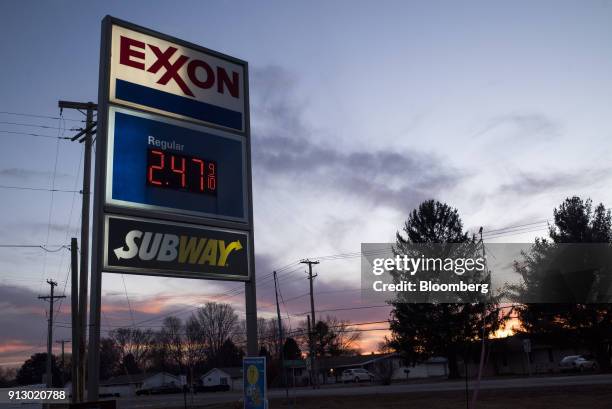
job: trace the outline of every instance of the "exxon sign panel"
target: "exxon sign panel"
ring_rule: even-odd
[[[244,66],[227,58],[223,58],[202,48],[188,47],[118,25],[113,25],[111,36],[110,86],[109,95],[110,102],[123,104],[185,119],[198,121],[239,132],[245,132],[246,95],[245,72]]]

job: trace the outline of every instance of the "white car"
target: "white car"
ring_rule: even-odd
[[[353,382],[357,383],[361,381],[372,381],[374,377],[371,373],[364,369],[360,368],[354,369],[349,369],[342,372],[342,382]]]
[[[597,368],[597,363],[593,360],[585,357],[581,355],[572,355],[564,357],[559,364],[561,372],[570,371],[575,371],[596,370]]]

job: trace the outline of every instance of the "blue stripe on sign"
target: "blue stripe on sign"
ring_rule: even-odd
[[[196,119],[238,130],[242,130],[242,114],[239,112],[220,107],[151,88],[122,80],[117,79],[115,93],[117,98],[142,105],[186,116]]]

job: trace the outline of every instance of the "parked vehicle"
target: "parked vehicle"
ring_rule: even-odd
[[[355,369],[349,369],[342,372],[342,376],[341,378],[343,383],[346,382],[353,382],[357,383],[363,381],[373,381],[374,375],[362,368],[357,368]]]
[[[571,355],[565,357],[561,360],[559,365],[561,372],[578,371],[582,372],[588,370],[597,370],[597,363],[592,359],[583,355]]]
[[[198,385],[195,387],[195,391],[198,392],[211,392],[228,391],[230,390],[230,386],[226,384],[221,384],[217,385],[213,385],[209,386]]]
[[[136,395],[145,395],[166,394],[182,393],[182,388],[174,384],[167,384],[159,386],[145,389],[140,389],[136,391]]]

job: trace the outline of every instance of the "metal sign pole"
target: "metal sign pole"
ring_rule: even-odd
[[[100,59],[100,67],[98,99],[97,132],[95,166],[93,220],[91,255],[91,267],[89,321],[89,329],[87,371],[87,401],[97,401],[99,396],[99,385],[100,363],[99,351],[100,337],[101,295],[102,278],[101,261],[102,257],[100,253],[101,245],[100,240],[103,223],[103,194],[105,187],[105,167],[108,106],[108,92],[110,53],[111,18],[107,17],[102,21]]]
[[[257,356],[259,352],[257,336],[257,313],[256,290],[255,258],[254,241],[254,228],[252,198],[252,181],[251,148],[250,115],[249,90],[249,84],[248,63],[245,67],[244,82],[245,80],[245,127],[247,151],[246,156],[247,182],[247,190],[249,206],[248,211],[249,214],[250,230],[249,251],[251,256],[249,261],[250,263],[250,280],[245,283],[245,296],[247,339],[247,356]]]

